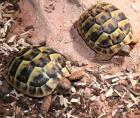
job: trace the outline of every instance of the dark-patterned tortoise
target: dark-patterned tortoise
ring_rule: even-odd
[[[69,94],[71,89],[71,83],[70,81],[74,80],[78,80],[82,78],[85,74],[83,70],[82,69],[74,71],[71,65],[70,61],[67,60],[65,56],[48,47],[44,46],[34,46],[30,47],[27,47],[18,52],[9,63],[5,70],[6,70],[3,75],[11,86],[13,86],[16,90],[25,94],[32,97],[40,98],[44,97],[44,101],[42,105],[41,109],[46,112],[48,111],[51,105],[52,97],[53,92],[56,90],[60,92],[62,94]]]
[[[71,87],[69,82],[68,79],[71,80],[75,80],[80,78],[80,76],[84,76],[81,74],[79,77],[74,74],[76,74],[80,72],[81,71],[76,71],[72,73],[72,70],[71,65],[67,59],[61,54],[48,47],[42,46],[31,46],[33,47],[28,47],[23,49],[16,54],[9,64],[4,75],[4,76],[10,85],[14,87],[17,90],[27,95],[34,97],[42,97],[51,95],[51,94],[58,86],[62,89],[66,89],[67,90]]]
[[[136,41],[132,40],[132,29],[128,19],[123,12],[113,5],[108,3],[100,2],[102,3],[98,3],[87,10],[81,15],[79,19],[76,23],[77,28],[79,33],[84,40],[90,48],[94,50],[96,53],[96,58],[100,60],[107,60],[111,59],[113,55],[117,53],[125,55],[129,55],[130,49],[130,45],[136,43]]]

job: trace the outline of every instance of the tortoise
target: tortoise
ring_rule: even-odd
[[[48,101],[51,102],[51,96],[54,90],[58,87],[60,88],[59,90],[66,92],[70,90],[71,84],[69,80],[77,80],[81,76],[77,77],[73,73],[77,73],[79,71],[71,73],[73,72],[72,71],[71,65],[64,55],[63,55],[48,47],[44,46],[33,46],[31,47],[27,47],[18,52],[9,63],[5,73],[4,76],[10,85],[14,87],[17,91],[21,92],[29,96],[37,98],[41,98],[47,96]],[[49,104],[51,103],[47,103],[49,108]]]
[[[132,38],[132,30],[131,25],[129,22],[129,20],[124,13],[115,6],[109,3],[103,2],[101,2],[94,5],[85,11],[76,22],[76,26],[79,33],[88,46],[96,52],[96,59],[99,60],[108,60],[112,58],[115,54],[125,55],[129,55],[130,51],[131,50],[133,45],[136,44],[137,41],[133,39]]]

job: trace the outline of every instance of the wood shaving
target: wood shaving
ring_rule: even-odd
[[[111,87],[105,94],[106,98],[107,97],[113,96],[112,95],[114,91]]]
[[[69,118],[78,118],[76,116],[72,115],[72,110],[70,110],[66,115],[65,113],[64,117]]]
[[[12,90],[10,94],[15,94],[17,100],[20,98],[18,97],[24,96],[21,92],[19,95],[15,89],[13,89],[13,92]]]
[[[7,39],[4,38],[0,38],[0,42],[3,42]]]
[[[0,46],[0,53],[7,55],[5,56],[9,55],[9,53],[4,51]]]
[[[86,84],[86,82],[75,82],[74,85],[77,86],[85,86]]]
[[[105,75],[107,76],[103,75],[105,80],[111,79],[123,76],[125,76],[125,74],[123,73],[118,73],[114,75]]]
[[[135,74],[133,73],[129,73],[128,76],[129,81],[130,80],[132,87],[133,87],[137,84],[137,80],[134,80]]]
[[[24,46],[25,47],[27,47],[31,45],[27,43],[26,43],[24,38],[20,38],[22,39],[18,40],[18,43]]]
[[[14,47],[12,47],[14,51],[18,52],[20,50],[18,48]]]
[[[134,103],[129,102],[127,105],[127,108],[130,108],[134,106],[136,104]]]
[[[106,71],[104,70],[110,67],[110,65],[104,65],[100,67],[99,68],[99,72],[101,72]]]
[[[130,93],[130,96],[132,100],[133,100],[136,105],[138,105],[138,101],[140,101],[136,98]]]
[[[76,99],[77,98],[72,98],[70,102],[72,103],[76,103],[81,104],[80,102],[80,98]]]
[[[8,44],[4,43],[3,42],[3,46],[8,50],[12,52],[13,50]]]
[[[89,98],[91,101],[97,100],[97,97],[95,95]]]
[[[116,113],[117,113],[119,109],[118,108],[116,109],[115,110],[113,113],[112,111],[112,117],[114,117]]]
[[[5,29],[3,28],[0,29],[0,34],[3,39],[6,35]]]
[[[97,117],[100,118],[101,118],[107,115],[106,114],[105,112],[103,113],[99,116]]]
[[[14,35],[10,37],[8,41],[8,43],[12,43],[15,42],[15,41],[17,37],[17,35]]]
[[[72,110],[71,110],[66,114],[67,118],[71,118],[71,116]]]
[[[122,97],[122,95],[120,94],[121,93],[116,90],[114,90],[115,94],[116,92],[118,96]]]
[[[75,94],[77,92],[74,86],[71,87],[71,92]]]
[[[29,31],[24,32],[19,35],[21,38],[26,37],[24,36],[28,36],[26,35],[30,33],[30,29]]]
[[[40,117],[38,118],[44,118],[42,114],[37,115]]]
[[[4,25],[4,32],[6,33],[9,28],[10,26],[11,28],[11,23],[13,20],[13,18],[11,18],[11,19],[7,21]]]
[[[62,96],[64,95],[61,95],[59,96],[60,100],[60,105],[63,106],[63,104],[66,109],[68,107],[68,103],[69,104],[71,103],[69,102],[68,101],[67,99]]]

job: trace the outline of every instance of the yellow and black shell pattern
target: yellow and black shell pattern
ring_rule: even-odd
[[[66,64],[66,59],[64,56],[50,48],[43,46],[35,46],[31,47],[28,47],[21,50],[12,60],[9,64],[6,73],[6,79],[10,84],[12,86],[17,90],[24,93],[25,94],[34,97],[43,97],[51,94],[57,86],[60,80],[70,75],[71,68]]]
[[[132,31],[131,26],[128,19],[124,13],[112,4],[102,2],[93,6],[87,10],[81,15],[76,24],[77,24],[77,28],[79,33],[84,40],[89,46],[91,48],[97,53],[102,54],[114,55],[116,53],[125,45],[127,45],[131,43],[132,41]]]

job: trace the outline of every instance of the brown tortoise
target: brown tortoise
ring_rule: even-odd
[[[94,50],[96,53],[96,58],[100,60],[107,60],[111,59],[114,54],[118,53],[122,55],[123,54],[128,55],[131,49],[129,45],[134,44],[137,42],[133,40],[132,39],[132,29],[128,19],[123,12],[113,5],[108,3],[101,2],[93,6],[87,10],[81,15],[79,19],[76,23],[77,28],[79,33],[90,48]]]

